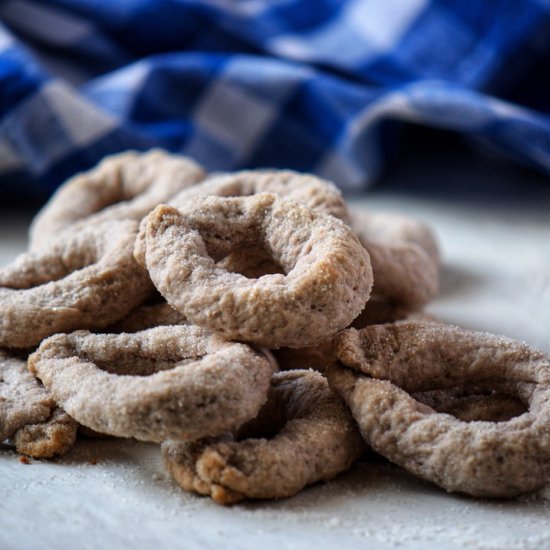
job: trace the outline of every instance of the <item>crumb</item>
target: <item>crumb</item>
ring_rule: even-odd
[[[24,456],[19,456],[19,458],[18,459],[20,463],[25,464],[30,464],[32,463],[30,459],[26,456],[22,455]]]

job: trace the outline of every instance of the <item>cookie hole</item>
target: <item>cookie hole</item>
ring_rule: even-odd
[[[231,253],[217,264],[231,273],[237,273],[249,279],[258,279],[264,275],[279,274],[285,274],[283,268],[271,258],[267,251],[259,248],[255,249],[244,249]]]
[[[181,359],[182,358],[155,358],[134,356],[113,358],[101,360],[96,357],[81,355],[80,356],[81,360],[92,362],[100,369],[112,374],[123,376],[149,376],[157,372],[169,370],[197,361],[204,356],[199,356]]]
[[[429,406],[438,412],[450,414],[461,421],[468,422],[482,421],[491,422],[506,422],[527,412],[528,408],[523,402],[516,397],[503,393],[492,391],[477,393],[469,393],[462,389],[440,390],[415,394],[415,399]]]
[[[141,305],[142,306],[148,306],[159,305],[165,303],[166,301],[159,291],[155,288],[151,293],[146,300],[145,299]]]
[[[260,410],[257,416],[240,427],[235,437],[237,441],[253,438],[271,439],[275,437],[292,418],[295,414],[288,402],[288,392],[285,392],[284,384],[276,386],[272,386],[269,391],[269,395],[267,400]]]

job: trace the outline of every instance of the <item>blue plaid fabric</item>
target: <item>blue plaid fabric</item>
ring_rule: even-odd
[[[0,4],[0,180],[4,196],[44,197],[71,174],[94,165],[105,155],[130,148],[142,150],[157,146],[192,156],[211,170],[231,170],[246,167],[285,167],[315,172],[350,191],[364,189],[374,180],[387,161],[398,133],[389,131],[402,121],[454,131],[493,151],[546,172],[550,169],[550,0],[16,0],[2,0]]]

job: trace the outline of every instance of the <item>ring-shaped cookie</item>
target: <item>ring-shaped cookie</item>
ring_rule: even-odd
[[[162,448],[165,466],[174,478],[184,489],[211,496],[217,503],[230,504],[246,498],[260,499],[289,497],[310,484],[323,480],[329,480],[349,468],[365,449],[365,445],[346,407],[330,390],[323,376],[313,371],[300,370],[273,374],[269,400],[252,422],[241,429],[237,437],[226,436],[217,440],[204,440],[190,443],[164,442]]]
[[[118,222],[106,222],[98,226],[88,225],[75,232],[67,232],[49,246],[38,251],[21,254],[11,265],[0,269],[0,346],[26,348],[36,345],[44,338],[58,332],[70,331],[78,328],[97,329],[106,327],[124,316],[143,301],[153,290],[148,274],[133,258],[133,247],[139,222],[127,220]]]
[[[191,322],[222,334],[227,338],[245,341],[272,348],[285,347],[305,347],[327,339],[349,324],[363,308],[369,296],[372,278],[368,254],[347,225],[332,216],[317,213],[297,203],[285,200],[272,194],[259,194],[248,197],[236,198],[202,197],[177,209],[161,205],[151,213],[142,229],[146,231],[144,259],[155,286],[172,306],[186,315]],[[254,279],[224,269],[215,263],[236,249],[260,247],[281,267],[285,274],[270,274]]]
[[[81,424],[101,433],[155,442],[167,439],[188,440],[217,435],[236,428],[256,415],[266,399],[273,366],[267,358],[247,345],[226,341],[196,326],[165,326],[130,334],[93,334],[86,331],[55,335],[44,341],[29,359],[29,366],[67,413]]]
[[[205,174],[199,165],[187,157],[170,154],[157,148],[144,153],[130,151],[106,157],[97,167],[76,175],[61,186],[33,221],[30,230],[30,249],[36,250],[45,246],[62,231],[76,223],[92,223],[96,224],[109,220],[133,219],[138,221],[159,204],[167,201],[179,192],[203,179]]]
[[[550,360],[548,356],[525,345],[506,338],[484,333],[477,333],[449,326],[423,323],[400,323],[393,325],[378,325],[359,331],[346,331],[337,337],[336,350],[341,362],[330,367],[327,375],[331,386],[348,404],[365,440],[374,450],[420,477],[434,482],[447,490],[488,497],[509,497],[538,489],[550,480]],[[464,422],[448,414],[439,413],[412,397],[414,392],[473,386],[489,386],[526,404],[527,412],[504,422]]]
[[[369,252],[374,276],[373,297],[382,298],[397,310],[417,310],[434,298],[438,291],[439,283],[439,254],[437,244],[430,229],[424,224],[403,215],[384,213],[363,212],[355,208],[351,213],[351,226],[361,242]],[[367,302],[366,311],[370,308]]]

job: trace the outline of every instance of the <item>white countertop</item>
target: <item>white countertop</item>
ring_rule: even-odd
[[[436,487],[416,479],[396,467],[380,461],[365,461],[334,481],[310,487],[297,496],[283,501],[248,503],[224,509],[207,499],[183,493],[163,471],[158,446],[118,440],[83,440],[63,459],[20,464],[12,450],[0,450],[0,545],[1,549],[70,548],[134,549],[157,548],[291,548],[454,549],[550,548],[550,489],[515,501],[482,501],[445,493]],[[373,209],[396,210],[414,215],[431,224],[439,237],[444,260],[441,295],[427,310],[451,324],[508,335],[550,352],[550,210],[546,204],[496,206],[490,201],[476,206],[424,200],[377,193],[359,201]],[[0,265],[9,262],[25,246],[25,218],[4,213],[0,221]]]

